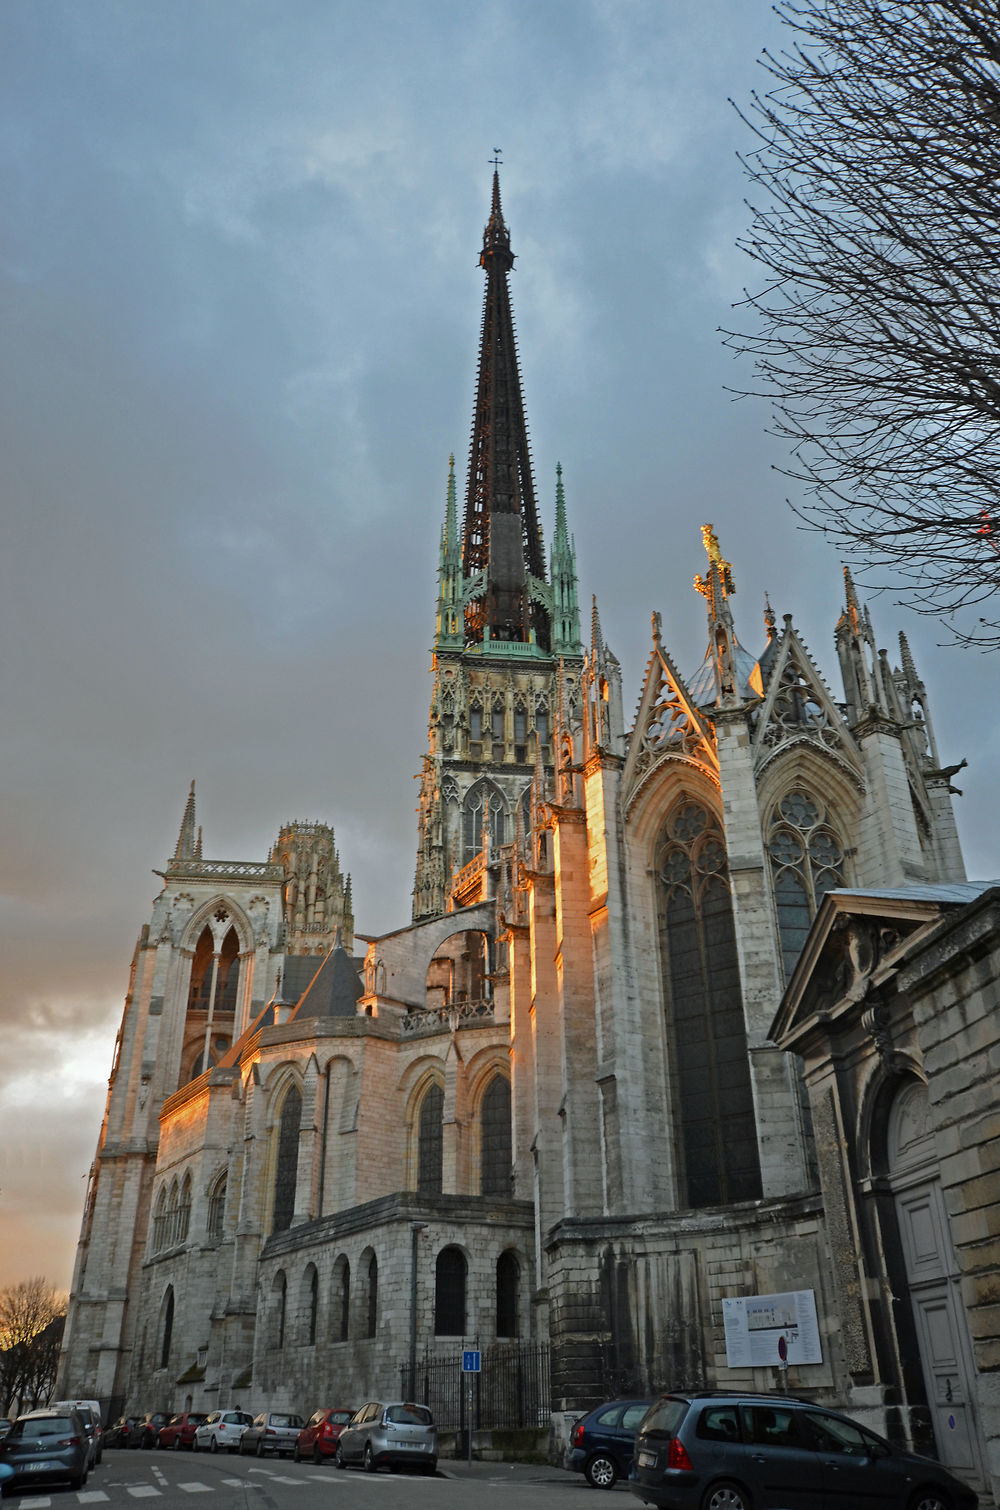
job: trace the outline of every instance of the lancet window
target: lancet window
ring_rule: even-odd
[[[208,1217],[208,1236],[210,1241],[218,1241],[223,1237],[224,1225],[225,1207],[227,1188],[227,1175],[225,1171],[216,1181],[209,1196]]]
[[[351,1277],[349,1260],[342,1254],[335,1263],[331,1314],[333,1319],[333,1341],[345,1341],[349,1339]]]
[[[520,1267],[515,1254],[506,1250],[498,1257],[496,1269],[496,1334],[498,1338],[513,1338],[519,1335],[518,1317],[519,1303]]]
[[[302,1099],[298,1088],[293,1085],[289,1089],[283,1102],[277,1134],[277,1150],[273,1205],[272,1231],[281,1231],[290,1228],[295,1208],[299,1138],[302,1107]]]
[[[701,802],[682,797],[668,815],[656,853],[660,942],[667,1033],[679,1146],[680,1193],[683,1205],[701,1207],[759,1197],[762,1190],[726,851],[720,821]]]
[[[417,1133],[417,1190],[422,1195],[440,1195],[442,1190],[443,1140],[443,1118],[444,1096],[443,1088],[438,1083],[431,1083],[424,1095],[419,1106]]]
[[[481,1132],[480,1159],[480,1189],[482,1195],[506,1198],[512,1194],[512,1164],[510,1084],[503,1075],[497,1074],[488,1085],[482,1099],[480,1120]]]
[[[463,863],[467,863],[478,855],[483,846],[483,826],[486,815],[487,800],[489,805],[489,835],[491,848],[497,849],[504,844],[506,835],[505,808],[500,792],[490,783],[481,780],[475,784],[466,795],[463,814]]]
[[[820,902],[826,892],[844,884],[844,855],[839,841],[820,799],[801,789],[794,789],[781,799],[772,816],[768,833],[768,850],[778,916],[780,940],[786,980],[790,977]]]

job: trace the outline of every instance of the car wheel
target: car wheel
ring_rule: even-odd
[[[69,1480],[70,1489],[74,1491],[78,1491],[82,1489],[86,1481],[86,1474],[79,1474],[71,1477]]]
[[[752,1502],[746,1490],[736,1483],[728,1481],[714,1484],[706,1493],[702,1501],[702,1510],[752,1510]]]
[[[363,1466],[365,1471],[370,1474],[374,1474],[377,1469],[370,1442],[366,1444],[364,1451]]]
[[[926,1487],[917,1491],[909,1503],[909,1510],[951,1510],[951,1501],[938,1490],[931,1487]]]
[[[258,1438],[256,1445],[256,1456],[259,1458],[263,1458],[264,1454],[263,1442],[261,1438]]]
[[[209,1451],[214,1454],[218,1452],[218,1444],[217,1437],[213,1434],[210,1438]]]
[[[337,1469],[343,1470],[346,1466],[345,1460],[340,1445],[338,1444],[335,1454],[334,1462]]]
[[[192,1453],[196,1453],[200,1451],[200,1447],[197,1441],[192,1437],[191,1449]]]
[[[608,1489],[612,1488],[616,1481],[618,1476],[617,1466],[613,1458],[607,1453],[599,1452],[591,1457],[587,1462],[584,1470],[585,1476],[593,1488]]]
[[[172,1445],[172,1450],[177,1451],[181,1451],[182,1445],[180,1434],[179,1433],[175,1435]]]
[[[316,1466],[321,1465],[323,1459],[323,1455],[319,1447],[318,1442],[314,1442],[312,1454],[312,1461]]]

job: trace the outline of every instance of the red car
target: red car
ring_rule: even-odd
[[[306,1426],[298,1434],[293,1454],[295,1462],[310,1457],[313,1462],[319,1464],[326,1458],[331,1458],[336,1454],[337,1441],[342,1431],[355,1413],[353,1408],[330,1408],[319,1409],[311,1416]]]
[[[178,1450],[185,1449],[191,1451],[195,1430],[208,1419],[205,1412],[186,1412],[172,1416],[168,1422],[160,1427],[156,1444],[159,1448]]]

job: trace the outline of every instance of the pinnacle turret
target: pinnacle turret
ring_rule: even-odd
[[[461,648],[464,641],[464,629],[462,613],[462,564],[457,522],[455,463],[453,453],[449,459],[449,471],[445,523],[442,530],[439,553],[437,626],[435,648]]]
[[[200,829],[196,830],[195,811],[195,781],[192,780],[173,857],[173,861],[200,859],[201,838]]]
[[[575,656],[582,654],[575,545],[571,540],[567,528],[565,499],[561,464],[557,464],[556,511],[550,570],[552,601],[552,649],[554,654]]]

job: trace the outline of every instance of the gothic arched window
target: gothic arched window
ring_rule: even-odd
[[[464,1254],[457,1247],[446,1247],[439,1252],[436,1263],[434,1335],[459,1336],[465,1334],[467,1264]]]
[[[438,1083],[431,1083],[421,1101],[418,1116],[417,1143],[417,1191],[424,1195],[441,1195],[442,1189],[444,1091]]]
[[[227,1191],[227,1175],[225,1171],[216,1181],[209,1196],[208,1217],[208,1236],[210,1241],[218,1241],[223,1237],[226,1195]]]
[[[333,1331],[333,1341],[347,1341],[349,1336],[350,1300],[350,1265],[346,1256],[340,1256],[335,1264],[332,1303]]]
[[[305,1278],[303,1299],[305,1311],[304,1341],[309,1345],[315,1345],[317,1336],[319,1288],[318,1275],[315,1266],[310,1264],[307,1269]]]
[[[284,1272],[279,1270],[274,1279],[272,1286],[273,1324],[273,1345],[278,1348],[284,1348],[287,1314],[287,1284]]]
[[[688,1206],[701,1207],[761,1196],[759,1159],[724,835],[718,821],[701,803],[684,797],[672,808],[660,838],[656,860],[658,886],[660,946],[671,1073],[679,1135],[681,1200]]]
[[[152,1250],[155,1254],[167,1245],[166,1233],[167,1221],[167,1196],[166,1187],[161,1186],[154,1213],[153,1223]]]
[[[297,1087],[293,1085],[286,1094],[282,1108],[278,1132],[276,1168],[273,1208],[272,1231],[281,1231],[290,1228],[295,1208],[299,1138],[302,1107],[302,1099]]]
[[[485,819],[487,800],[489,804],[489,835],[491,848],[496,849],[504,844],[506,835],[505,806],[498,790],[490,782],[480,781],[475,784],[466,795],[463,811],[463,863],[467,863],[480,853],[483,846],[483,824]]]
[[[190,1173],[186,1173],[180,1193],[177,1217],[177,1242],[186,1241],[189,1232],[192,1198],[192,1186]]]
[[[780,800],[771,818],[767,844],[778,916],[780,940],[786,981],[790,978],[818,907],[826,892],[844,884],[844,855],[820,801],[801,789],[795,789]]]
[[[367,1287],[367,1337],[375,1337],[377,1330],[378,1300],[378,1262],[376,1257],[373,1253],[368,1264]]]
[[[174,1293],[171,1285],[167,1291],[163,1308],[161,1349],[159,1366],[164,1369],[168,1367],[172,1340],[172,1334],[174,1318]]]
[[[481,1106],[480,1189],[481,1195],[508,1198],[512,1192],[511,1098],[509,1081],[498,1073],[490,1082],[483,1096]]]
[[[518,1313],[520,1266],[514,1253],[506,1250],[498,1257],[496,1269],[496,1334],[498,1338],[504,1337],[511,1338],[518,1336]]]

